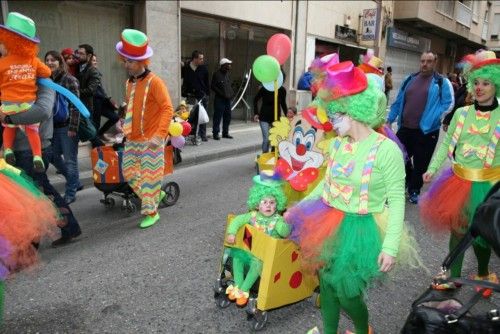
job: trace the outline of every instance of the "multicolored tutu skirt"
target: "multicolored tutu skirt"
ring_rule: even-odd
[[[59,217],[57,210],[51,201],[41,193],[27,177],[18,172],[0,168],[0,205],[1,209],[0,222],[0,280],[5,279],[10,273],[24,269],[36,263],[38,259],[37,252],[32,243],[39,243],[44,236],[55,236]]]
[[[324,203],[322,199],[304,201],[290,209],[287,220],[292,226],[292,233],[291,238],[300,245],[304,269],[309,272],[318,271],[322,279],[334,288],[340,297],[352,298],[363,294],[368,286],[376,279],[382,277],[377,260],[382,248],[382,244],[387,224],[388,213],[362,215],[343,212]],[[415,240],[405,231],[402,238],[398,262],[410,264],[415,267],[423,266],[418,256]]]
[[[487,194],[494,184],[490,181],[470,181],[458,176],[453,172],[452,168],[447,168],[439,176],[431,185],[428,191],[421,198],[419,202],[421,221],[432,231],[440,232],[447,231],[451,231],[459,236],[464,235],[472,221],[473,216],[480,203],[483,202]]]

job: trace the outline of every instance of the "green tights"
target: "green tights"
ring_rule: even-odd
[[[477,259],[478,265],[478,276],[485,276],[489,275],[489,270],[488,268],[491,255],[491,247],[484,247],[480,245],[475,242],[473,245],[473,249]],[[451,273],[451,277],[460,277],[463,263],[464,255],[461,255],[455,260],[450,269]],[[462,237],[455,234],[456,233],[451,233],[450,237],[449,246],[450,251],[459,243]]]
[[[249,292],[253,285],[260,276],[262,269],[262,262],[258,259],[250,255],[252,259],[246,259],[239,256],[234,256],[233,261],[233,272],[235,284],[240,289],[245,292]],[[244,277],[245,268],[247,265],[249,268],[247,273]]]
[[[340,311],[344,310],[346,314],[350,317],[354,324],[356,334],[368,334],[369,329],[368,318],[368,310],[362,294],[353,298],[347,298],[339,297],[337,293],[333,287],[325,282],[320,278],[320,302],[324,331],[325,334],[337,334],[340,316]]]

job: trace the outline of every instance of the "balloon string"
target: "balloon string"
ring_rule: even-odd
[[[278,83],[277,78],[274,82],[274,120],[277,121],[278,121]],[[277,165],[278,155],[278,148],[279,147],[275,146],[275,152],[274,150],[275,156],[275,162]]]

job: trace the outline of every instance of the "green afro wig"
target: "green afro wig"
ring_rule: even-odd
[[[249,191],[249,196],[247,201],[247,205],[249,210],[253,210],[257,209],[261,200],[267,197],[272,197],[276,200],[277,206],[277,211],[281,212],[285,210],[287,201],[287,199],[280,185],[264,185],[259,183],[252,186]]]
[[[469,92],[473,93],[474,89],[474,81],[478,78],[487,80],[493,83],[495,87],[495,91],[496,97],[500,97],[500,65],[496,64],[486,65],[481,67],[476,70],[472,70],[467,77],[468,82],[467,84],[467,88]]]
[[[339,98],[328,103],[327,108],[328,117],[332,117],[336,113],[344,113],[349,115],[352,119],[368,125],[372,127],[381,124],[383,117],[385,121],[385,111],[386,101],[385,94],[380,89],[377,82],[372,78],[368,77],[368,85],[366,89],[360,93],[353,95]]]

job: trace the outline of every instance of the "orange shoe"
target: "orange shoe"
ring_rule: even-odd
[[[498,285],[499,281],[497,275],[494,273],[490,273],[489,275],[485,276],[481,276],[477,275],[473,276],[473,279],[476,280],[480,280],[487,281],[493,283],[497,283]],[[482,294],[484,298],[489,298],[493,294],[493,290],[491,289],[485,289]],[[479,287],[476,287],[476,291],[478,291],[483,288]]]
[[[237,286],[229,285],[226,289],[226,294],[228,295],[228,299],[231,301],[234,301],[238,298],[235,295],[238,291],[239,290]]]
[[[368,334],[374,334],[374,332],[371,326],[369,326],[369,329]],[[345,334],[355,334],[355,332],[352,332],[348,330],[346,330]]]
[[[249,297],[249,293],[241,290],[237,291],[240,293],[236,301],[237,306],[243,307],[244,306],[247,304]]]

